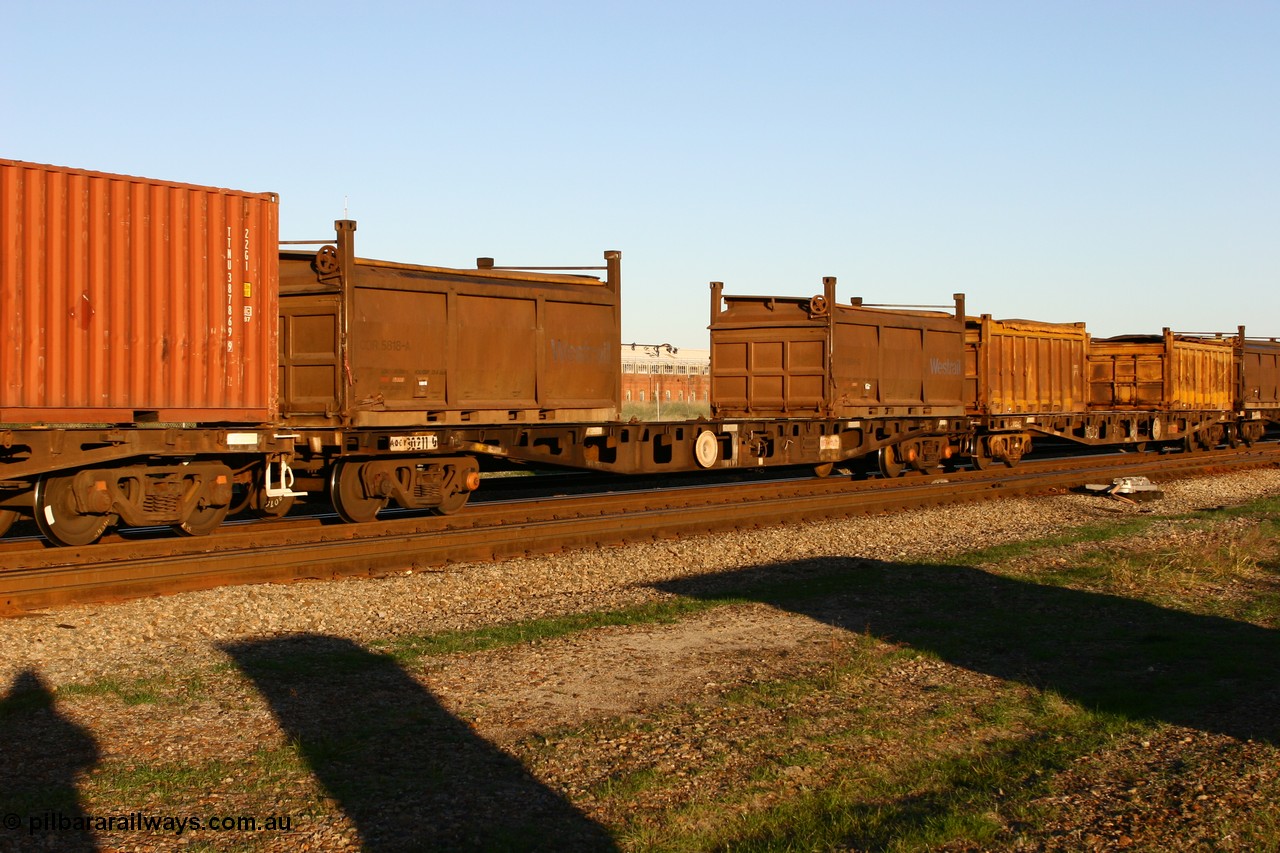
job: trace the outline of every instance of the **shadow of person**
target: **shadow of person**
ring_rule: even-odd
[[[0,822],[0,850],[48,849],[73,852],[98,850],[95,837],[80,806],[76,786],[79,777],[98,763],[99,753],[96,741],[85,729],[58,714],[54,696],[35,670],[21,671],[0,703]]]
[[[366,851],[435,850],[612,850],[616,848],[606,831],[538,781],[520,763],[479,736],[444,709],[436,699],[389,657],[370,652],[347,640],[321,635],[298,636],[228,645],[224,649],[264,695],[287,737],[296,742],[305,761],[357,828]]]
[[[663,590],[693,597],[740,596],[934,654],[941,659],[970,670],[1051,690],[1088,707],[1137,720],[1157,720],[1236,737],[1280,743],[1280,631],[1219,617],[1190,613],[1119,596],[1038,584],[964,567],[850,559],[796,561],[662,584]]]

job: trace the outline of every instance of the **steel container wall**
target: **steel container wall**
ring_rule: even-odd
[[[275,194],[242,192],[0,159],[0,423],[257,422],[273,419],[275,406],[277,203]]]
[[[329,270],[322,254],[287,252],[281,253],[281,412],[292,424],[391,427],[439,424],[612,420],[620,407],[620,253],[606,253],[608,278],[487,268],[459,269],[413,265],[358,258],[354,253],[354,222],[343,221]]]
[[[1063,414],[1082,413],[1087,410],[1088,336],[1083,323],[1058,324],[1014,319],[994,320],[989,314],[969,319],[966,325],[966,399],[974,404],[976,413],[987,415],[1021,413]]]
[[[1273,339],[1247,339],[1242,335],[1237,345],[1238,357],[1240,361],[1240,372],[1241,388],[1236,396],[1241,410],[1258,409],[1272,410],[1280,409],[1280,342]]]
[[[828,408],[828,367],[827,348],[828,326],[825,318],[811,316],[807,309],[808,299],[724,296],[725,307],[710,327],[711,363],[710,401],[712,413],[723,417],[794,416],[824,414]]]
[[[884,309],[835,304],[834,279],[827,279],[825,295],[811,298],[724,295],[718,282],[712,287],[711,356],[711,410],[721,417],[783,417],[958,416],[963,414],[964,331],[962,313],[953,316],[936,312]]]
[[[1163,411],[1232,411],[1237,384],[1232,340],[1179,337],[1166,330],[1162,336],[1126,336],[1091,340],[1089,350],[1090,406],[1095,409],[1133,409]]]

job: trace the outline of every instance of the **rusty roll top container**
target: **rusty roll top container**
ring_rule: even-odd
[[[1210,412],[1232,411],[1237,389],[1233,340],[1177,335],[1167,328],[1159,335],[1131,335],[1092,340],[1089,349],[1090,407],[1097,409],[1136,409],[1167,412],[1187,411]]]
[[[810,298],[724,295],[722,282],[712,282],[711,341],[712,412],[718,417],[804,417],[847,418],[928,416],[953,417],[964,415],[964,295],[956,294],[956,313],[867,306],[855,297],[851,305],[836,304],[835,278],[824,278],[824,294]]]
[[[1248,338],[1245,334],[1245,328],[1240,326],[1235,342],[1240,369],[1240,386],[1237,396],[1238,406],[1243,412],[1280,410],[1280,341],[1274,338]]]
[[[277,196],[272,193],[252,193],[0,159],[0,422],[11,424],[174,422],[265,422],[273,419],[275,406]]]
[[[1239,437],[1247,443],[1263,439],[1267,423],[1280,423],[1280,340],[1246,337],[1244,326],[1240,326],[1234,341],[1237,368],[1236,413],[1239,418]]]
[[[590,275],[496,267],[490,259],[480,259],[476,269],[455,269],[370,260],[354,255],[355,221],[336,221],[337,240],[317,251],[281,251],[281,415],[290,426],[395,428],[415,426],[616,420],[621,392],[620,252],[605,252],[605,266],[569,269],[605,270],[605,279]]]
[[[1017,319],[994,320],[990,314],[968,319],[966,327],[966,399],[974,404],[973,414],[985,416],[1016,414],[1071,414],[1086,412],[1088,393],[1086,386],[1088,338],[1084,323],[1050,323]]]

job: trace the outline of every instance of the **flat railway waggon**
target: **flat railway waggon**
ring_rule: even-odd
[[[233,512],[280,517],[303,495],[324,496],[346,522],[369,522],[388,505],[447,514],[463,508],[487,467],[544,466],[630,474],[804,465],[824,477],[839,463],[866,459],[885,476],[962,465],[1016,465],[1039,436],[1091,445],[1196,449],[1259,440],[1280,418],[1280,343],[1244,335],[1151,335],[1093,340],[1083,325],[967,316],[962,294],[946,309],[837,302],[834,277],[812,298],[730,295],[711,283],[711,418],[645,423],[620,420],[621,253],[607,250],[600,265],[518,269],[481,258],[472,270],[363,259],[355,253],[356,222],[339,219],[332,239],[280,244],[275,196],[0,159],[0,535],[24,514],[56,545],[89,545],[111,527],[168,525],[187,535],[209,534]]]

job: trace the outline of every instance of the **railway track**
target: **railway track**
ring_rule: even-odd
[[[1280,463],[1280,446],[1270,444],[1241,450],[1159,456],[1124,454],[1025,463],[1014,469],[959,472],[885,480],[842,477],[758,481],[479,503],[456,515],[398,517],[360,525],[345,525],[323,515],[266,523],[231,524],[214,538],[129,539],[129,533],[87,548],[47,548],[37,540],[5,542],[0,554],[0,605],[9,616],[50,606],[125,599],[236,584],[379,575],[469,561],[484,561],[681,535],[1039,493],[1134,475],[1168,478]]]

